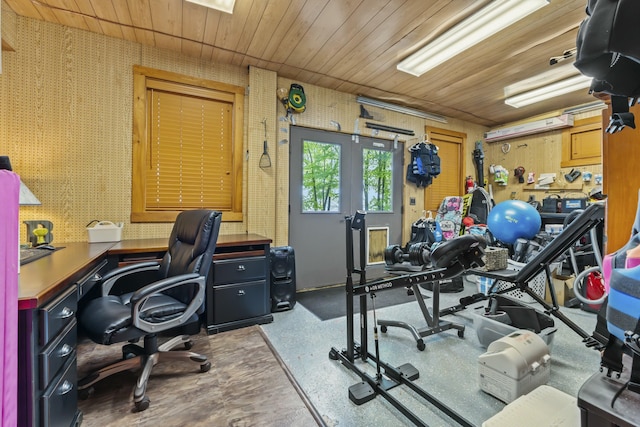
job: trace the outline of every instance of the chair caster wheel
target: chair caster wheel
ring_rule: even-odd
[[[388,328],[387,327],[386,325],[382,325],[380,326],[380,330],[382,333],[386,333]]]
[[[417,341],[417,347],[419,351],[424,351],[426,347],[426,346],[423,340],[421,339]]]
[[[193,342],[190,340],[184,342],[184,346],[185,350],[190,350],[193,346]]]
[[[137,412],[141,412],[149,408],[150,400],[147,396],[143,396],[142,400],[135,402],[135,408]]]
[[[338,355],[336,350],[332,349],[331,349],[329,353],[329,358],[332,360],[338,360]]]
[[[203,373],[209,371],[211,367],[211,362],[209,361],[206,362],[200,365],[200,371]]]
[[[87,399],[94,394],[95,390],[94,387],[89,387],[87,388],[78,390],[78,398],[82,400],[86,400]]]

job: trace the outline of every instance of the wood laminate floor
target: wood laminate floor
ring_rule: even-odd
[[[101,426],[231,426],[235,427],[254,426],[309,426],[318,425],[316,413],[272,348],[258,325],[208,336],[203,332],[193,338],[193,351],[206,354],[213,365],[209,372],[201,373],[197,363],[161,363],[155,366],[147,388],[147,395],[151,401],[150,407],[142,412],[134,412],[132,397],[136,375],[130,372],[118,373],[96,384],[94,394],[87,399],[78,401],[83,415],[82,427]],[[86,339],[81,339],[78,349],[78,362],[79,378],[89,372],[121,357],[121,345],[103,346],[97,345]]]

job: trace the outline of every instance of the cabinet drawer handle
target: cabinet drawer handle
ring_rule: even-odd
[[[73,385],[70,381],[66,380],[65,380],[62,385],[58,388],[58,394],[60,395],[64,395],[68,393],[73,389]]]
[[[60,358],[64,358],[71,354],[73,350],[73,347],[67,344],[64,344],[59,351],[58,355],[59,355]]]
[[[62,311],[61,309],[60,316],[58,316],[62,319],[67,319],[73,316],[74,315],[74,311],[67,307],[64,307]]]
[[[246,269],[244,265],[240,264],[239,266],[238,264],[237,271],[245,271]]]

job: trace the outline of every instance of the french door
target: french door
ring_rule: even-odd
[[[393,141],[294,126],[291,126],[289,192],[289,243],[295,250],[297,288],[302,289],[345,283],[346,274],[345,217],[353,215],[357,209],[366,211],[367,275],[373,277],[384,271],[383,251],[387,244],[401,244],[402,229],[403,143]]]

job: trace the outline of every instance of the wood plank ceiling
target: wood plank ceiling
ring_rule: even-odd
[[[344,92],[363,95],[491,127],[537,115],[595,101],[586,89],[518,110],[505,104],[503,87],[552,69],[548,60],[574,47],[578,25],[585,16],[586,0],[554,0],[533,14],[418,78],[396,70],[399,61],[483,6],[491,0],[237,0],[233,14],[226,14],[181,0],[4,0],[16,14],[174,51],[212,61],[228,63],[244,67],[251,65],[276,72],[283,77]]]

